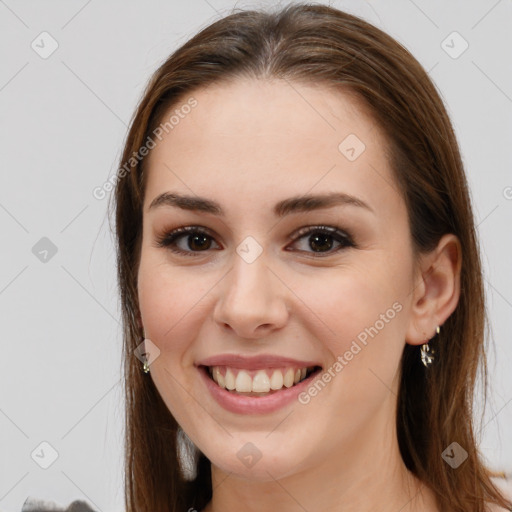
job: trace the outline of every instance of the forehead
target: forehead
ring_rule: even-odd
[[[334,189],[366,197],[369,202],[383,200],[384,184],[393,185],[393,178],[385,155],[386,143],[379,128],[352,94],[323,86],[307,85],[281,80],[250,80],[246,79],[211,85],[206,88],[198,89],[183,97],[163,116],[162,123],[173,117],[173,123],[163,124],[162,139],[150,153],[147,168],[149,173],[146,185],[146,205],[156,195],[167,189],[205,196],[215,196],[218,201],[228,204],[236,199],[243,202],[275,203],[279,198],[309,192],[329,192]],[[193,108],[183,107],[195,103]]]

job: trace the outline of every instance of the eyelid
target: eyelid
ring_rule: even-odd
[[[350,230],[340,228],[335,226],[322,225],[316,224],[311,225],[303,226],[289,235],[288,239],[293,241],[297,238],[316,231],[334,235],[336,234],[345,237],[347,241],[353,241],[354,238],[349,231]]]

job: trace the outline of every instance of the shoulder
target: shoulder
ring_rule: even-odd
[[[500,490],[502,495],[508,500],[512,502],[512,475],[510,474],[503,477],[493,477],[492,480],[496,487]],[[494,504],[488,504],[488,512],[508,512],[507,509],[498,506]]]
[[[91,507],[88,503],[82,500],[76,500],[65,506],[60,505],[53,501],[48,501],[30,496],[25,501],[20,512],[98,512]]]

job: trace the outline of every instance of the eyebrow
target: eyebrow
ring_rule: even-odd
[[[325,194],[296,196],[280,201],[274,206],[273,211],[275,216],[280,217],[294,213],[313,211],[319,209],[328,208],[336,206],[353,206],[362,208],[374,213],[374,210],[364,201],[354,196],[340,192],[334,192]],[[154,198],[149,207],[148,211],[165,206],[177,207],[184,210],[204,212],[222,217],[226,214],[218,202],[202,197],[185,195],[169,192],[165,192]]]

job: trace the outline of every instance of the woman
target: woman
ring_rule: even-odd
[[[341,500],[348,510],[483,510],[486,501],[509,510],[512,506],[500,497],[478,452],[470,416],[471,395],[482,350],[484,322],[482,279],[470,202],[457,144],[442,102],[424,70],[403,47],[373,26],[329,7],[293,5],[275,14],[239,12],[212,24],[175,52],[156,72],[135,115],[122,160],[130,170],[118,180],[115,194],[120,282],[125,326],[127,401],[127,510],[227,510],[252,506],[258,510],[334,510]],[[176,449],[178,424],[198,449],[197,476],[187,482],[180,473]],[[151,372],[140,372],[140,360],[130,356],[145,336]],[[241,396],[223,386],[243,392],[269,389],[272,378],[274,386],[262,396]],[[302,381],[288,389],[283,380],[299,371]],[[144,159],[131,158],[154,144]]]
[[[456,139],[440,96],[422,66],[397,41],[360,19],[327,6],[294,4],[274,13],[248,11],[235,13],[210,25],[176,51],[154,74],[133,119],[116,179],[115,208],[119,279],[124,321],[126,401],[126,512],[266,510],[457,511],[512,510],[511,493],[505,490],[507,483],[486,467],[478,449],[471,409],[478,368],[485,374],[484,336],[485,318],[482,273],[468,188]]]
[[[479,255],[467,186],[457,144],[441,99],[421,65],[396,41],[358,18],[325,6],[292,5],[275,14],[240,11],[209,26],[175,52],[154,75],[133,120],[122,161],[128,172],[117,181],[116,203],[119,273],[125,326],[127,401],[127,511],[227,510],[252,507],[256,510],[336,510],[343,501],[345,510],[404,510],[483,511],[486,502],[510,510],[512,506],[497,491],[477,449],[470,409],[478,362],[483,358],[484,303]],[[198,457],[194,480],[186,481],[179,466],[176,439],[181,429],[193,443]],[[146,372],[140,372],[140,361],[131,355],[145,337]]]

